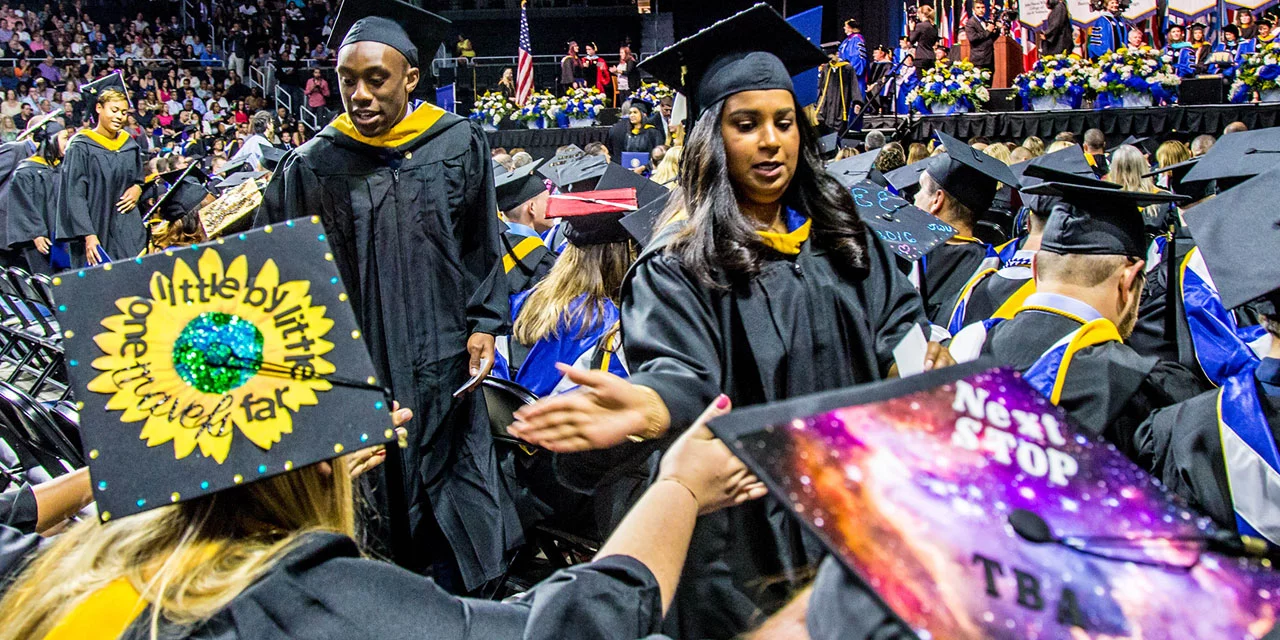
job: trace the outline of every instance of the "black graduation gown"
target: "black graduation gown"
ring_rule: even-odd
[[[197,640],[282,640],[298,638],[340,638],[344,640],[423,638],[446,640],[634,639],[653,633],[661,622],[662,610],[657,581],[647,567],[631,557],[615,556],[561,570],[510,602],[455,598],[428,579],[383,562],[361,558],[352,539],[336,534],[317,533],[307,536],[262,577],[211,618],[192,629],[177,629],[162,623],[160,637]],[[142,612],[123,636],[123,640],[150,639],[150,610]]]
[[[393,147],[364,144],[332,124],[284,159],[265,190],[255,226],[319,214],[381,383],[390,387],[396,400],[416,413],[408,425],[410,446],[404,454],[406,492],[417,553],[441,554],[427,514],[430,509],[452,550],[468,592],[503,574],[503,553],[518,544],[519,522],[500,481],[483,394],[450,395],[469,379],[466,341],[472,332],[500,335],[507,320],[507,300],[500,295],[490,301],[500,307],[468,306],[468,300],[500,258],[499,224],[488,145],[482,131],[462,118],[425,104],[396,127],[421,128],[399,138],[407,140]],[[403,564],[420,568],[421,558],[397,558]]]
[[[1162,262],[1147,274],[1147,281],[1140,304],[1138,321],[1133,334],[1126,342],[1137,352],[1176,362],[1193,372],[1207,389],[1210,384],[1197,360],[1181,292],[1181,265],[1188,253],[1195,248],[1195,242],[1186,228],[1180,228],[1175,237],[1172,249],[1166,245]]]
[[[632,383],[653,388],[663,400],[671,415],[670,439],[687,427],[721,391],[739,408],[882,379],[893,362],[892,351],[912,325],[926,322],[918,294],[896,266],[888,250],[868,233],[863,238],[869,268],[861,274],[837,263],[835,255],[806,241],[796,257],[770,253],[758,277],[725,290],[708,286],[682,266],[680,259],[663,248],[680,225],[669,225],[632,268],[622,288],[622,330]],[[664,626],[670,635],[685,638],[729,638],[745,630],[759,607],[767,612],[780,606],[822,554],[815,542],[801,535],[801,526],[776,499],[768,498],[699,518],[675,605]],[[773,587],[760,587],[775,578]]]
[[[625,131],[619,148],[610,150],[616,162],[622,163],[621,152],[649,153],[657,146],[664,144],[665,139],[660,129],[647,122],[641,124],[639,132],[629,126]]]
[[[9,248],[12,242],[8,237],[7,220],[10,200],[8,196],[14,173],[19,164],[35,152],[36,146],[30,140],[0,144],[0,264],[7,264],[14,261],[17,257],[16,252],[11,252]]]
[[[939,246],[929,253],[921,263],[924,272],[921,293],[924,299],[925,312],[931,323],[945,327],[964,287],[975,274],[986,257],[986,247],[972,242],[966,242],[957,244],[947,243]],[[913,264],[899,259],[899,264],[904,272],[910,271]]]
[[[1007,269],[1008,274],[1027,277],[1007,277],[999,272],[983,279],[973,287],[964,311],[963,326],[987,320],[992,317],[1001,306],[1030,281],[1030,274],[1020,269]]]
[[[1219,392],[1215,390],[1153,413],[1138,429],[1134,438],[1134,446],[1138,454],[1137,462],[1172,491],[1209,516],[1223,528],[1238,533],[1233,503],[1228,482],[1219,428],[1218,403]],[[1280,436],[1280,399],[1267,395],[1259,388],[1257,394],[1274,437]]]
[[[73,240],[71,250],[72,267],[82,267],[85,263],[83,237],[96,234],[103,249],[112,260],[132,259],[146,248],[147,233],[138,207],[122,214],[116,211],[116,203],[128,188],[141,184],[144,176],[142,150],[131,137],[117,150],[110,150],[85,133],[74,135],[67,148],[61,169],[61,196],[57,225],[57,238],[64,240]]]
[[[45,539],[38,534],[27,532],[0,522],[0,596],[2,596],[12,578],[27,565],[27,561],[39,548]],[[34,514],[31,521],[34,528]]]
[[[33,241],[36,237],[54,238],[59,200],[60,180],[59,169],[31,159],[21,162],[13,176],[9,190],[6,227],[10,248],[21,251],[31,273],[50,273],[52,269],[49,258],[35,249]]]
[[[1204,390],[1189,370],[1175,363],[1139,354],[1122,343],[1109,342],[1082,349],[1073,355],[1059,404],[1085,431],[1104,437],[1131,458],[1136,456],[1132,444],[1137,427],[1153,410],[1172,405],[1200,394]],[[1058,314],[1030,310],[1022,312],[992,328],[982,348],[982,355],[994,358],[997,362],[1025,372],[1056,342],[1082,325],[1077,321]]]
[[[819,123],[833,130],[843,130],[851,118],[852,111],[855,105],[864,104],[866,100],[858,81],[857,74],[853,72],[851,65],[843,61],[837,61],[823,66],[819,83],[820,91],[817,115]]]

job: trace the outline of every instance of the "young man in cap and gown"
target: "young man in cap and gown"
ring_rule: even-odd
[[[519,543],[520,531],[514,509],[501,483],[482,394],[474,393],[494,363],[494,336],[508,332],[505,296],[487,298],[495,307],[467,304],[501,256],[500,229],[488,143],[478,127],[429,103],[414,104],[409,100],[420,79],[419,67],[438,40],[442,18],[397,0],[346,2],[339,12],[331,48],[338,50],[338,85],[346,111],[281,163],[267,188],[256,224],[278,223],[304,216],[319,216],[378,372],[378,383],[389,386],[396,400],[416,413],[402,470],[412,542],[392,540],[397,562],[421,571],[429,562],[438,581],[453,592],[473,592],[504,574],[506,553]]]

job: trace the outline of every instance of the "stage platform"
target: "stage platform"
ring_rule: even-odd
[[[1040,112],[983,112],[959,115],[899,116],[871,116],[866,119],[866,129],[895,130],[906,120],[909,124],[905,129],[911,142],[926,142],[936,130],[965,140],[977,136],[995,139],[1020,140],[1028,136],[1038,136],[1048,141],[1059,132],[1070,131],[1078,135],[1091,128],[1098,128],[1116,142],[1132,134],[1137,137],[1175,133],[1186,135],[1210,134],[1219,136],[1226,125],[1234,121],[1241,121],[1251,129],[1265,128],[1280,125],[1280,102],[1232,105],[1203,105]]]

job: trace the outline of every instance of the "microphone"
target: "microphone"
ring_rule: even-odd
[[[1039,515],[1026,509],[1014,509],[1008,517],[1008,523],[1019,537],[1034,544],[1058,544],[1075,551],[1109,559],[1161,566],[1167,566],[1167,563],[1146,563],[1129,558],[1114,558],[1088,549],[1088,543],[1102,543],[1098,546],[1131,546],[1139,547],[1148,542],[1189,543],[1200,545],[1202,550],[1230,557],[1264,559],[1280,563],[1280,550],[1263,539],[1250,536],[1238,536],[1228,531],[1220,530],[1211,535],[1168,536],[1140,538],[1128,538],[1120,536],[1054,536],[1047,522]]]

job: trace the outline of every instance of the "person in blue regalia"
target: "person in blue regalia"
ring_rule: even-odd
[[[1121,14],[1122,9],[1120,0],[1106,0],[1106,11],[1092,26],[1087,49],[1088,54],[1091,59],[1096,59],[1108,52],[1113,51],[1125,46],[1128,41],[1128,32],[1131,27]]]
[[[1186,30],[1182,25],[1174,23],[1169,25],[1165,35],[1165,45],[1162,49],[1162,57],[1173,66],[1176,74],[1182,77],[1190,74],[1184,72],[1182,65],[1183,61],[1182,52],[1190,45],[1186,40]]]
[[[1235,67],[1242,63],[1245,56],[1255,52],[1254,40],[1240,40],[1240,28],[1233,24],[1229,24],[1222,29],[1222,38],[1213,48],[1214,53],[1225,52],[1230,54],[1233,61],[1231,67],[1223,69],[1224,74],[1229,77],[1234,74]]]
[[[1189,37],[1188,46],[1181,50],[1178,64],[1179,76],[1188,77],[1208,73],[1209,59],[1213,49],[1211,44],[1206,39],[1206,25],[1196,21],[1188,27]]]
[[[865,40],[860,31],[859,23],[853,19],[847,19],[844,24],[844,30],[846,34],[846,38],[840,45],[837,52],[840,59],[848,63],[858,79],[860,88],[865,92],[866,86],[867,56]]]
[[[914,64],[914,55],[907,53],[899,69],[897,79],[897,89],[896,105],[898,114],[906,114],[910,112],[910,106],[907,96],[921,83]]]

